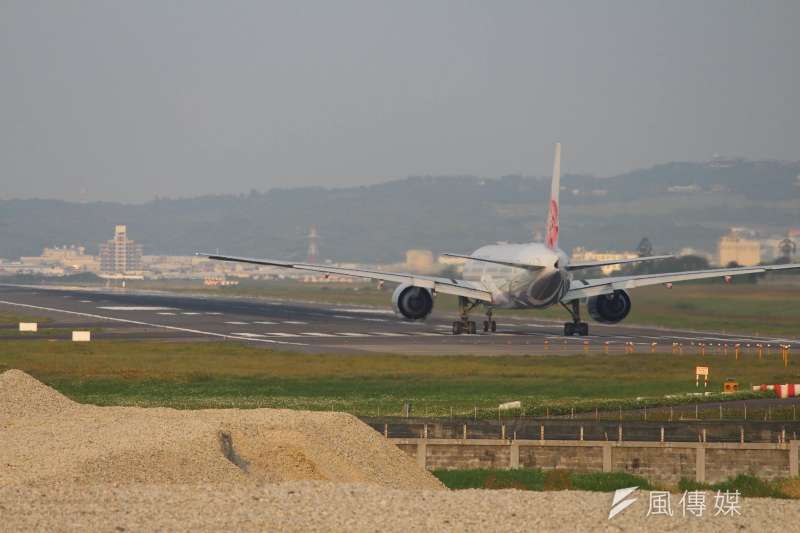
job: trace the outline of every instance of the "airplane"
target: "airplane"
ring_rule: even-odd
[[[673,256],[665,255],[603,261],[571,262],[569,256],[558,247],[561,144],[556,143],[545,243],[497,244],[484,246],[467,255],[446,252],[440,255],[465,259],[462,279],[339,267],[330,265],[198,253],[197,255],[215,260],[282,267],[335,275],[350,276],[398,284],[391,298],[393,309],[400,319],[414,321],[424,320],[431,314],[437,293],[458,296],[458,319],[452,323],[452,334],[477,334],[477,323],[470,319],[470,313],[480,306],[485,308],[484,332],[495,332],[497,327],[493,314],[494,309],[541,309],[561,304],[570,314],[572,321],[564,323],[563,335],[589,335],[589,325],[581,320],[581,303],[585,303],[589,315],[600,324],[614,324],[623,321],[631,311],[631,299],[627,291],[638,287],[662,284],[670,289],[675,282],[722,277],[727,283],[734,276],[800,268],[800,264],[793,264],[711,269],[671,273],[635,275],[592,279],[579,279],[574,276],[578,271],[605,266],[666,259]]]

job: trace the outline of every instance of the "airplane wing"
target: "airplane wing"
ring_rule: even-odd
[[[800,264],[776,265],[716,269],[670,273],[613,277],[598,279],[573,280],[568,291],[561,301],[566,303],[574,300],[611,293],[619,289],[630,289],[638,287],[677,282],[701,279],[763,273],[773,271],[800,269]]]
[[[468,255],[455,254],[451,253],[442,253],[439,255],[448,257],[461,258],[474,261],[490,263],[529,270],[540,270],[544,268],[543,266],[511,262],[499,260],[481,258]]]
[[[661,255],[659,256],[654,256],[640,257],[629,259],[608,260],[604,261],[571,262],[567,267],[569,271],[613,265],[649,261],[673,258],[673,255]]]
[[[276,260],[239,257],[210,254],[199,253],[195,255],[215,260],[281,267],[328,274],[342,275],[398,283],[407,283],[414,286],[427,288],[435,292],[460,296],[487,302],[492,302],[492,294],[480,283],[448,278],[418,275],[414,274],[383,272],[359,269],[343,268],[334,266],[305,263],[299,263]]]

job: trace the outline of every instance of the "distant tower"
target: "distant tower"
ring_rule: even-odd
[[[781,258],[789,261],[796,252],[797,251],[797,247],[794,241],[787,237],[787,238],[781,241],[778,246],[781,254]]]
[[[640,242],[638,246],[637,245],[637,250],[639,257],[650,257],[653,253],[653,247],[651,242],[648,237],[644,237]]]
[[[309,230],[309,233],[307,237],[308,241],[308,245],[307,260],[308,263],[317,263],[319,255],[318,241],[319,237],[316,226],[312,225]]]

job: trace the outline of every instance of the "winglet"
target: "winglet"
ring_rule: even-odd
[[[559,201],[560,179],[561,147],[561,143],[556,143],[551,188],[551,194],[546,232],[546,244],[549,248],[554,249],[558,246],[559,223]]]

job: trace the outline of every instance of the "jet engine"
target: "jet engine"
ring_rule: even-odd
[[[631,300],[627,293],[623,290],[615,290],[613,293],[605,295],[595,296],[588,299],[587,305],[589,314],[596,322],[610,324],[618,323],[627,317],[631,308]]]
[[[418,287],[407,284],[401,284],[395,290],[392,297],[392,304],[395,312],[407,319],[414,320],[420,320],[425,318],[432,312],[433,306],[433,299],[431,291],[422,287]]]

